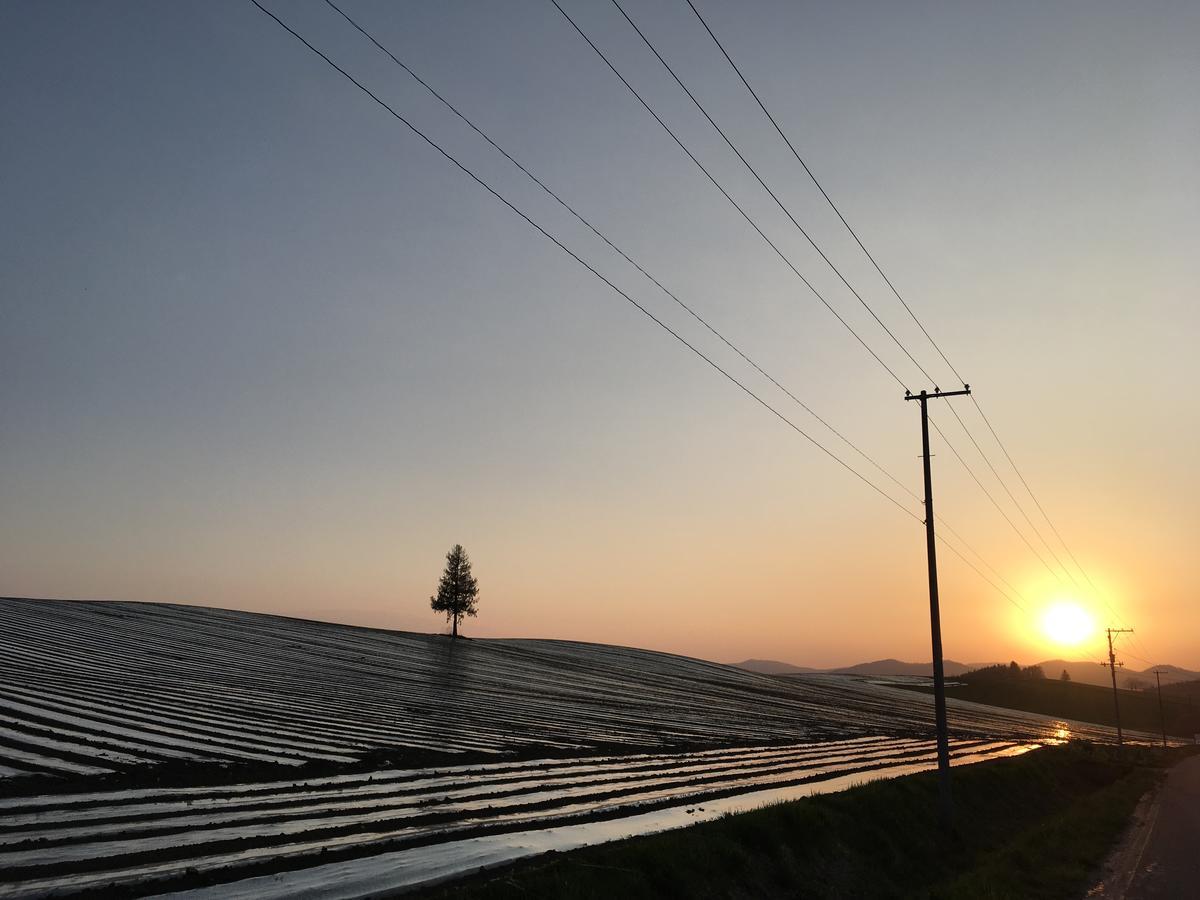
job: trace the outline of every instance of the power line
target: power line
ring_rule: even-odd
[[[506,150],[361,25],[331,0],[324,0],[328,5],[473,131],[595,235],[704,327],[782,392],[824,426],[867,462],[919,503],[918,495],[802,400],[726,337],[690,306],[653,275]]]
[[[690,9],[793,155],[878,273],[961,384],[966,382],[874,257],[805,161],[780,125],[698,9],[692,0],[685,0]],[[1048,515],[980,405],[977,396],[973,393],[970,398],[982,419],[1040,513],[1074,564],[1097,596],[1118,619],[1124,621],[1091,578]],[[1076,587],[1081,587],[1068,567],[1065,566],[1026,513],[978,445],[965,424],[959,419],[964,429],[1032,529]]]
[[[444,105],[449,110],[617,253],[773,384],[888,478],[916,499],[916,494],[818,414],[725,337],[696,312],[564,200],[553,190],[518,161],[370,33],[331,0],[325,0],[329,6]],[[990,571],[1012,592],[1021,595],[959,532],[938,516],[938,520]],[[1007,591],[997,585],[943,538],[943,542],[987,583],[1020,609],[1025,610]]]
[[[672,329],[626,293],[619,288],[592,266],[550,234],[523,212],[487,184],[480,178],[435,142],[418,129],[404,117],[321,51],[296,32],[289,26],[255,0],[250,0],[258,9],[267,15],[285,30],[319,56],[329,65],[341,74],[415,134],[437,151],[444,157],[508,207],[536,230],[596,276],[669,334],[715,369],[723,376],[734,384],[741,390],[807,440],[873,490],[885,498],[903,512],[916,520],[921,521],[917,516],[835,454],[755,393],[739,380]],[[980,569],[968,560],[954,547],[943,539],[943,543],[957,556],[986,582],[1010,602],[1023,611],[1025,609],[1005,591],[984,575]],[[1002,580],[1004,580],[995,569],[989,565],[978,552],[956,532],[952,530],[959,540]],[[532,178],[534,177],[513,159],[512,161]],[[615,251],[617,247],[597,232],[600,237],[612,246]],[[796,398],[775,382],[779,387],[795,399]],[[633,260],[626,257],[633,265],[638,266]],[[645,270],[641,270],[649,278],[653,279]],[[500,148],[488,139],[488,142],[493,144],[498,151]],[[480,135],[487,140],[487,136],[480,131]],[[372,39],[380,49],[384,48]],[[366,37],[371,36],[361,29]],[[841,437],[831,426],[827,426]],[[686,306],[682,301],[678,301],[681,305]],[[426,86],[432,92],[433,88]],[[748,357],[744,357],[752,364]],[[461,117],[466,121],[466,117]],[[1005,584],[1009,583],[1005,579]]]
[[[972,393],[971,398],[974,402],[977,410],[1028,494],[1068,555],[1093,591],[1094,595],[1121,624],[1128,626],[1131,622],[1121,615],[1079,562],[1035,495]],[[1062,571],[1078,590],[1083,591],[1083,587],[1070,568],[1062,560],[1019,502],[975,438],[971,431],[955,411],[951,410],[959,424],[1017,509]],[[1022,539],[1060,583],[1064,583],[1060,574],[1046,563],[1023,535]],[[1135,645],[1146,654],[1150,653],[1130,628],[1129,633]],[[1127,651],[1127,655],[1152,667],[1155,663]],[[972,473],[972,477],[979,483],[979,479]],[[947,442],[957,456],[957,451]],[[1000,506],[989,496],[995,506]]]
[[[993,474],[1018,511],[1045,547],[1054,560],[1077,588],[1083,589],[1070,570],[1066,567],[1021,505],[984,451],[952,405],[949,405],[950,411],[987,466]]]
[[[825,261],[885,330],[925,375],[934,380],[879,318],[867,303],[849,283],[833,263],[816,244],[758,173],[687,87],[632,19],[628,15],[617,0],[612,0],[613,4],[680,87],[691,100],[764,189],[780,207],[798,230],[805,236]],[[551,0],[551,2],[628,89],[651,114],[692,160],[708,177],[753,226],[758,233],[779,253],[775,246],[715,179],[633,87],[608,58],[562,7],[557,0]],[[1021,538],[1043,565],[1047,566],[1056,579],[1061,580],[1061,576],[1051,568],[985,487],[970,467],[949,441],[939,428],[938,433],[968,470],[976,482]],[[899,380],[893,371],[868,347],[871,353],[893,377]],[[818,293],[818,296],[829,310],[837,315],[831,306]],[[855,337],[866,347],[865,342],[855,332]],[[839,321],[846,325],[844,320],[838,315]],[[1019,511],[1024,512],[1017,503]],[[1008,491],[1007,485],[1001,484]]]
[[[1022,612],[1028,614],[1026,608],[987,576],[948,541],[942,536],[938,534],[937,539],[966,565],[976,572],[979,576],[983,580],[1009,602]],[[945,524],[939,516],[938,520],[941,524]]]
[[[920,503],[920,498],[904,484],[762,368],[739,348],[727,339],[674,293],[596,227],[558,194],[522,164],[361,25],[331,0],[324,0],[327,4],[486,142],[515,166],[539,187],[670,298],[679,305],[762,375],[889,479]],[[1025,608],[1015,601],[1008,591],[1024,599],[1023,595],[989,563],[962,535],[940,516],[936,516],[938,522],[950,531],[1008,590],[999,587],[943,538],[941,540],[985,581],[1023,612]]]
[[[923,373],[932,380],[932,378],[922,365],[915,359],[913,357],[904,346],[887,327],[871,308],[866,302],[851,285],[836,267],[833,263],[816,244],[816,242],[811,239],[808,233],[797,221],[775,193],[760,176],[752,165],[738,149],[737,147],[722,129],[716,122],[694,95],[678,76],[671,66],[662,56],[642,31],[624,10],[617,0],[612,0],[612,4],[617,7],[617,9],[624,18],[637,33],[637,34],[650,50],[659,61],[665,67],[667,71],[679,86],[695,105],[697,109],[699,109],[702,114],[715,129],[719,133],[721,137],[739,159],[750,172],[767,193],[775,200],[775,203],[779,205],[781,210],[785,212],[785,213],[792,223],[805,237],[816,250],[826,262],[836,273],[851,291],[861,304],[868,309],[876,320],[888,334],[908,356],[919,369]],[[622,75],[607,57],[600,49],[583,31],[580,27],[558,3],[558,0],[551,0],[552,3],[563,16],[575,29],[578,33],[600,57],[605,63],[630,91],[642,104],[647,109],[649,113],[653,115],[655,120],[659,122],[677,143],[691,159],[693,161],[703,170],[704,174],[708,175],[709,180],[713,182],[726,197],[732,201],[730,197],[720,185],[716,185],[716,181],[701,164],[691,153],[676,136],[660,117],[649,105],[642,97]],[[1015,531],[1025,543],[1042,564],[1046,566],[1051,573],[1056,579],[1061,581],[1061,576],[1056,573],[1049,565],[1042,556],[1036,549],[1016,525],[1004,510],[1001,505],[997,503],[995,498],[991,496],[991,494],[979,479],[978,477],[964,459],[949,441],[945,434],[941,430],[941,428],[937,428],[937,432],[947,444],[954,452],[955,456],[958,456],[959,460],[979,486],[986,496],[996,508],[1004,518]],[[1003,481],[997,473],[997,480],[1001,480],[1001,485],[1008,493],[1010,498],[1014,495],[1008,490],[1008,486],[1003,484]],[[991,463],[985,455],[984,460],[987,464],[988,463],[994,473],[996,472],[995,467],[991,467]],[[1025,515],[1025,511],[1020,508],[1020,504],[1016,504],[1014,497],[1014,503],[1018,508],[1022,515]],[[973,436],[968,431],[967,436],[971,438],[972,442],[977,444],[976,445],[977,450],[979,447],[978,443],[974,442]],[[758,229],[756,225],[755,228],[766,240],[766,235],[763,234],[761,229]],[[882,362],[874,352],[870,354],[875,357],[876,360]],[[892,375],[894,379],[896,377],[894,372],[888,368],[888,372],[893,374]],[[833,311],[833,307],[828,306],[830,305],[826,301],[826,306],[831,311]],[[738,210],[743,211],[735,202],[733,206],[737,206]],[[843,321],[839,315],[839,320],[842,320],[842,324],[846,324],[844,319]],[[955,418],[958,418],[958,413],[954,412]],[[1037,534],[1037,529],[1034,527],[1033,532]],[[862,338],[859,338],[859,342],[865,344],[862,340]],[[982,450],[979,450],[980,454],[984,454]],[[1025,516],[1027,522],[1029,516]],[[964,424],[964,430],[966,430],[966,426]],[[743,212],[743,216],[745,216],[745,212]],[[1043,537],[1043,542],[1046,542]],[[821,298],[823,303],[825,301]],[[1040,539],[1040,534],[1038,534],[1038,535]]]
[[[844,284],[924,375],[931,381],[935,381],[886,325],[801,225],[675,71],[617,0],[610,0],[647,47],[747,169]],[[686,1],[793,154],[901,303],[960,381],[961,377],[908,304],[899,293],[841,213],[743,75],[690,0]],[[1064,564],[1015,496],[952,405],[950,410],[988,467],[1025,521],[1061,569],[1076,586],[1080,587],[1073,574]],[[975,480],[1043,564],[1049,566],[985,488],[975,474],[967,467]],[[954,449],[939,428],[939,435]],[[1056,578],[1061,581],[1061,576],[1051,569]],[[954,450],[965,467],[965,460]]]
[[[590,38],[556,0],[549,0],[553,5],[629,91],[660,125],[680,148],[791,270],[899,385],[907,390],[905,383],[885,361],[880,357],[812,284],[805,278],[791,261],[717,180]]]
[[[1080,563],[1034,493],[978,402],[973,394],[972,399],[980,416],[1040,513],[1094,592],[1114,616],[1125,625],[1129,624],[1112,605],[1091,578],[1089,574]]]
[[[1081,565],[1039,501],[973,394],[972,395],[977,411],[1040,513],[1098,599],[1120,623],[1127,626],[1131,625],[1130,621],[1120,614],[1091,578],[1086,569]],[[1031,521],[1007,487],[965,425],[960,419],[960,423],[996,476],[1019,510],[1075,586],[1082,591],[1082,587],[1070,570],[1055,553],[1045,538]],[[1150,655],[1148,651],[1134,632],[1129,628],[1128,632],[1137,648]],[[1127,655],[1150,666],[1157,665],[1146,658],[1127,651]]]
[[[936,422],[931,417],[930,422],[938,434],[969,474],[992,504],[1035,556],[1057,580],[1062,581],[1061,576],[1051,567],[1007,514],[995,498],[982,482],[975,472],[945,435]]]
[[[945,443],[979,487],[992,504],[1001,514],[1005,520],[1017,535],[1018,535],[1028,548],[1047,570],[1060,584],[1063,583],[1062,577],[1041,555],[1003,509],[993,495],[989,492],[973,469],[965,460],[959,452],[948,439],[931,417],[930,422]],[[1097,591],[1097,594],[1104,603],[1113,614],[1115,616],[1127,625],[1130,624],[1121,617],[1119,613],[1114,609],[1104,596]],[[1140,661],[1149,666],[1157,665],[1146,658],[1126,650],[1126,655],[1132,658]],[[1055,555],[1055,559],[1063,570],[1077,587],[1080,587],[1071,574],[1069,569],[1062,565],[1061,561]],[[1132,628],[1128,632],[1137,646],[1145,652],[1145,648],[1133,633]],[[1004,579],[989,565],[981,557],[981,561],[998,576],[1002,580]],[[966,428],[965,424],[959,420],[964,429],[974,444],[974,439]],[[976,449],[979,450],[981,455],[983,455],[986,463],[988,460],[976,443]],[[1011,584],[1005,581],[1006,585],[1015,591]],[[1054,551],[1047,545],[1047,548],[1053,556]],[[951,530],[961,540],[961,536]],[[972,547],[972,552],[975,552],[977,556],[979,555]],[[1018,511],[1023,511],[1018,504]],[[1045,543],[1045,539],[1042,537],[1043,543]],[[1001,485],[1004,486],[1002,480]],[[1036,527],[1034,530],[1037,533]],[[939,523],[941,521],[939,516]],[[965,540],[963,543],[966,544]]]
[[[610,0],[616,8],[696,107],[791,222],[872,317],[931,384],[936,381],[909,351],[845,277],[839,269],[797,220],[787,207],[767,184],[752,165],[708,112],[671,66],[624,9],[617,0]]]
[[[664,57],[644,33],[629,15],[620,4],[619,0],[611,0],[614,7],[617,7],[617,10],[636,33],[638,37],[640,37],[642,41],[650,51],[655,56],[670,75],[683,91],[686,96],[687,94],[689,99],[709,123],[724,140],[726,144],[738,158],[754,177],[755,179],[769,195],[792,223],[799,231],[814,249],[835,273],[850,291],[866,309],[871,315],[881,327],[896,344],[908,357],[919,369],[925,377],[931,380],[935,380],[915,358],[893,333],[883,321],[875,312],[871,307],[854,288],[851,283],[847,281],[845,277],[838,268],[821,249],[806,231],[802,225],[796,219],[792,214],[792,213],[772,189],[752,165],[732,141],[725,131],[713,118],[713,116],[708,113],[708,111],[692,92],[674,70],[671,65]],[[996,477],[1004,491],[1007,493],[1009,498],[1013,500],[1013,503],[1018,511],[1025,520],[1036,535],[1050,553],[1050,557],[1054,557],[1056,563],[1058,563],[1070,579],[1070,580],[1074,581],[1074,577],[1066,567],[1062,565],[1062,560],[1058,559],[1057,553],[1055,553],[1054,548],[1050,547],[1049,543],[1039,531],[1036,525],[1026,513],[1024,509],[1015,497],[1013,493],[997,471],[995,466],[992,466],[991,460],[986,455],[974,436],[966,426],[965,422],[960,417],[958,411],[953,408],[953,404],[950,404],[950,412],[959,423],[976,449],[983,458],[983,460],[991,471]],[[1035,549],[1034,551],[1031,543],[1026,539],[1024,534],[1020,534],[1020,530],[1018,528],[1018,533],[1021,537],[1036,555],[1045,565],[1045,561]],[[984,492],[988,494],[988,498],[995,504],[997,509],[1001,509],[999,504],[997,504],[995,499],[991,497],[991,495],[984,487]],[[1002,514],[1013,528],[1016,529],[1015,523],[1008,518],[1007,514],[1003,514],[1003,510],[1001,510]],[[973,472],[971,472],[972,476],[977,482],[982,489],[983,485]],[[941,434],[943,440],[947,440],[947,444],[950,445],[946,437],[939,429],[937,434]],[[807,171],[809,166],[804,166],[804,161],[800,159],[800,163]],[[1052,574],[1061,581],[1061,577],[1051,570]],[[791,148],[791,142],[787,142],[787,137],[782,135],[780,131],[781,135]],[[959,455],[959,459],[966,467],[966,463]],[[768,112],[768,118],[772,119],[773,124],[775,124],[774,120]],[[557,7],[558,5],[557,0],[552,0]],[[939,353],[941,353],[941,348],[937,348]],[[958,451],[954,450],[956,456],[958,455]],[[901,302],[904,302],[904,298],[900,298]],[[758,101],[761,107],[763,102]],[[766,112],[766,107],[763,107],[764,112]],[[754,95],[756,101],[758,95]],[[874,264],[874,258],[870,261]],[[1075,587],[1079,587],[1078,581]],[[916,324],[920,325],[919,319]],[[796,154],[799,161],[800,156]],[[913,313],[913,318],[916,319],[916,317]],[[722,48],[722,53],[724,53],[724,48]],[[751,95],[755,92],[751,90]],[[922,324],[922,330],[924,330],[924,326]],[[847,228],[850,227],[847,222]],[[904,307],[908,308],[906,303]],[[838,216],[841,217],[840,211]],[[777,124],[775,128],[779,128]],[[820,187],[819,183],[816,187]],[[828,194],[826,194],[827,200],[828,198]],[[830,204],[832,204],[832,200],[830,200]],[[834,211],[838,211],[835,207]],[[971,470],[969,466],[967,470]],[[793,152],[794,155],[794,148],[792,148]],[[909,314],[912,314],[911,309]],[[822,189],[822,193],[824,193],[823,188]],[[857,241],[857,235],[855,235]],[[952,445],[952,450],[954,449]]]
[[[885,282],[961,384],[966,383],[940,347],[876,261],[789,139],[704,18],[691,0],[685,0],[701,24],[789,149],[842,223]]]
[[[257,8],[323,60],[423,141],[541,234],[637,309],[644,315],[742,391],[841,466],[908,516],[919,522],[918,516],[831,451],[668,325],[546,230],[487,183],[474,172],[414,125],[405,117],[264,6],[257,0],[248,0]]]
[[[938,513],[935,517],[938,524],[942,526],[952,534],[1000,581],[1023,601],[1028,602],[1027,598],[994,568],[987,561],[965,538]],[[945,543],[945,539],[940,533],[937,537]],[[1022,611],[1026,610],[1018,604]]]

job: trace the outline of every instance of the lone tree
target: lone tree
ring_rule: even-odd
[[[452,637],[457,638],[459,618],[466,616],[476,617],[477,613],[476,601],[478,594],[477,580],[471,575],[471,564],[468,556],[462,545],[456,544],[446,554],[446,565],[438,586],[437,594],[430,598],[432,610],[446,613],[447,620],[453,620]]]

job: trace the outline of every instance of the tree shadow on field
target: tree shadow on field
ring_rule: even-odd
[[[435,638],[432,656],[433,664],[431,683],[438,705],[434,712],[435,719],[440,721],[442,734],[455,744],[460,738],[465,740],[471,738],[463,722],[471,692],[474,650],[465,639]]]

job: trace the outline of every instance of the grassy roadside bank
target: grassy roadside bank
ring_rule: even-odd
[[[506,900],[510,898],[773,898],[816,897],[1060,898],[1084,895],[1089,880],[1120,833],[1138,799],[1181,752],[1071,744],[956,770],[955,795],[958,823],[952,834],[943,837],[935,819],[936,781],[931,773],[866,784],[838,794],[812,797],[677,830],[538,858],[418,895],[429,900]]]

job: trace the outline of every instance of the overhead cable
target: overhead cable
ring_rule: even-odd
[[[847,463],[747,386],[631,296],[624,291],[488,184],[479,176],[328,56],[293,29],[257,0],[248,0],[256,7],[401,123],[424,142],[513,212],[529,225],[632,305],[645,316],[765,409],[909,517],[920,522],[920,517]]]

